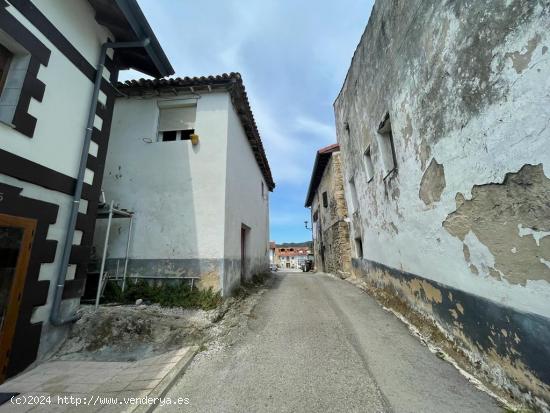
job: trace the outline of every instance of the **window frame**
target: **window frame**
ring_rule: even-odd
[[[372,160],[372,158],[371,145],[368,145],[364,153],[365,164],[366,170],[367,179],[367,183],[372,181],[374,178],[374,164]]]
[[[195,133],[195,129],[186,129],[182,130],[174,130],[158,131],[158,142],[167,142],[182,141],[191,140],[191,135]],[[164,134],[167,132],[172,133],[174,131],[175,135],[174,139],[165,139]],[[182,133],[186,131],[186,134]]]
[[[15,54],[1,43],[0,44],[0,59],[5,57],[5,61],[4,65],[0,69],[2,72],[0,76],[0,96],[3,92],[8,76]]]
[[[196,129],[197,103],[198,98],[185,98],[183,99],[179,99],[161,100],[157,101],[158,115],[157,114],[156,126],[157,142],[165,142],[184,141],[188,140],[191,141],[191,135],[195,133]],[[192,123],[193,128],[189,129],[181,129],[160,130],[161,126],[161,116],[163,110],[170,110],[172,109],[194,109],[194,119]],[[165,132],[176,132],[175,139],[165,140],[164,135]]]
[[[392,173],[396,173],[398,169],[397,166],[397,159],[394,141],[391,124],[391,118],[388,111],[385,115],[383,120],[380,124],[378,130],[378,144],[384,170],[384,180],[389,177]],[[392,164],[390,168],[388,164],[389,160],[391,160]]]

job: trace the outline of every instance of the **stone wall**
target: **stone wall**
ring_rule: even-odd
[[[355,254],[354,272],[375,287],[389,289],[413,308],[436,320],[474,358],[494,367],[487,373],[498,385],[520,393],[527,400],[541,407],[550,396],[550,349],[542,328],[550,324],[550,209],[549,205],[550,129],[550,2],[541,0],[512,0],[439,2],[378,0],[356,51],[341,91],[335,103],[336,125],[344,169],[344,180],[352,227],[352,239],[362,237],[363,255]],[[496,318],[507,323],[507,327],[497,330],[478,320]],[[449,307],[452,298],[461,295],[460,310]],[[429,299],[435,287],[443,299]],[[358,207],[352,207],[354,197]]]
[[[315,266],[317,270],[323,271],[335,274],[345,278],[351,275],[351,256],[349,234],[349,224],[347,220],[347,209],[343,183],[341,161],[339,152],[334,152],[325,169],[323,175],[312,202],[314,212],[318,211],[318,220],[314,223],[315,239]],[[323,201],[323,192],[327,193],[328,206],[324,208]],[[320,251],[324,246],[324,252]]]

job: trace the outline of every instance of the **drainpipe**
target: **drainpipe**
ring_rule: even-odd
[[[94,83],[94,87],[89,112],[85,135],[81,156],[78,175],[70,213],[68,228],[66,234],[60,269],[57,277],[52,308],[50,315],[50,323],[55,326],[63,325],[78,320],[79,316],[75,314],[69,318],[63,319],[61,313],[61,305],[63,292],[67,274],[77,218],[81,199],[87,160],[96,112],[101,83],[103,76],[103,72],[106,54],[108,49],[125,48],[139,48],[146,47],[151,41],[147,38],[143,40],[128,42],[107,42],[102,45]]]

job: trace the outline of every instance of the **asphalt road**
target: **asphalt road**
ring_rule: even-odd
[[[415,338],[409,334],[407,327],[394,316],[384,310],[370,297],[345,281],[335,279],[325,275],[297,273],[278,273],[272,285],[260,300],[238,340],[228,348],[197,359],[169,392],[168,398],[189,397],[190,405],[183,407],[160,407],[155,411],[229,412],[503,412],[492,399],[476,389],[449,364],[435,356]]]

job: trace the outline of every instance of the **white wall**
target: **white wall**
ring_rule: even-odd
[[[46,84],[43,102],[32,100],[28,112],[37,119],[36,129],[32,139],[14,130],[4,123],[0,123],[0,148],[67,175],[76,177],[78,169],[88,112],[91,102],[93,83],[87,78],[29,22],[12,5],[6,9],[19,20],[41,41],[52,51],[48,66],[41,66],[37,78]],[[89,61],[95,67],[101,44],[107,39],[109,33],[95,22],[93,11],[85,0],[72,1],[66,0],[41,0],[34,3],[76,47]]]
[[[229,98],[227,93],[204,94],[197,101],[195,132],[200,138],[200,145],[193,146],[190,141],[157,142],[158,99],[154,98],[144,99],[118,99],[115,104],[109,149],[107,157],[103,185],[107,200],[114,200],[122,206],[135,212],[134,232],[129,257],[136,259],[222,258],[224,249],[224,226],[227,118]],[[119,258],[124,256],[126,244],[126,224],[120,219],[114,229],[108,254],[108,258]],[[94,242],[99,253],[106,222],[99,221]],[[153,141],[147,144],[143,139]]]
[[[45,16],[72,44],[78,51],[92,66],[96,66],[99,58],[100,48],[101,44],[107,40],[108,35],[112,41],[114,38],[104,26],[98,25],[95,19],[95,11],[87,0],[32,0],[33,3]]]
[[[241,254],[241,229],[242,223],[251,229],[247,233],[247,240],[245,248],[247,261],[246,278],[255,273],[267,270],[269,263],[269,191],[260,169],[257,163],[245,133],[237,114],[232,105],[229,111],[229,128],[227,154],[226,210],[225,215],[225,257],[229,259],[240,260]],[[228,272],[225,289],[230,289],[238,282],[240,275],[240,268],[232,268],[233,271]],[[262,199],[262,182],[264,186],[264,196]]]

